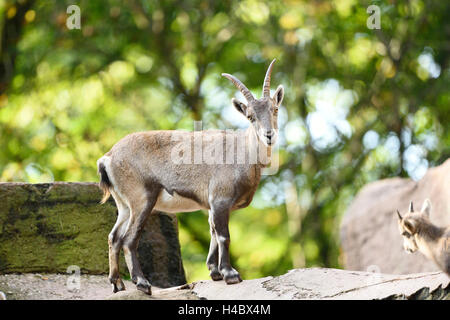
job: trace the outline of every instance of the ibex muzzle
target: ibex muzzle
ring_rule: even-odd
[[[128,135],[112,147],[97,163],[100,176],[100,186],[104,192],[103,203],[112,195],[118,208],[118,218],[108,238],[110,271],[109,278],[115,292],[126,289],[119,275],[119,253],[123,248],[126,261],[132,280],[139,289],[151,295],[151,285],[144,276],[137,258],[137,247],[141,232],[147,217],[155,210],[170,212],[185,212],[201,210],[208,210],[211,238],[210,247],[207,259],[207,266],[214,281],[224,279],[227,284],[237,283],[241,281],[239,273],[231,266],[229,255],[230,236],[228,226],[230,211],[249,206],[260,180],[262,168],[267,164],[259,161],[215,162],[184,163],[170,158],[178,140],[194,141],[194,132],[178,131],[147,131]],[[247,117],[251,124],[245,132],[226,132],[226,141],[232,140],[253,148],[263,149],[266,154],[270,154],[271,147],[276,141],[278,128],[277,121],[277,113],[284,94],[283,86],[279,86],[273,97],[270,97],[270,81],[274,60],[269,67],[264,82],[262,99],[256,99],[242,82],[232,75],[222,74],[235,84],[247,100],[247,105],[233,98],[232,102],[236,109]],[[204,147],[209,150],[228,148],[233,151],[234,145],[230,146],[216,137],[225,137],[224,131],[216,130],[200,131]]]

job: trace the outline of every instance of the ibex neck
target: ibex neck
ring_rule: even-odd
[[[440,241],[444,233],[445,229],[436,226],[431,223],[422,223],[417,233],[417,243],[422,252],[427,256],[432,259],[439,253],[442,248],[440,248]]]
[[[419,228],[418,233],[419,236],[425,240],[430,242],[437,241],[442,237],[444,230],[444,228],[442,228],[438,227],[431,223],[422,223]]]

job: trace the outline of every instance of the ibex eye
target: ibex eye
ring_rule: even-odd
[[[403,236],[407,237],[408,238],[412,237],[411,236],[411,234],[407,232],[403,232],[402,235]]]
[[[247,117],[249,121],[253,122],[254,120],[254,119],[253,115],[248,115]]]

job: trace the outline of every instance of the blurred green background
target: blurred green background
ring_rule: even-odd
[[[265,72],[271,60],[277,58],[272,77],[272,91],[279,83],[285,86],[285,98],[279,114],[280,138],[280,167],[277,174],[264,177],[251,205],[234,213],[230,221],[232,262],[245,279],[281,274],[292,268],[319,266],[340,267],[339,226],[342,215],[356,193],[367,182],[396,175],[420,180],[427,168],[441,163],[450,156],[450,1],[416,0],[359,1],[355,0],[323,1],[194,0],[54,1],[0,0],[0,181],[46,182],[51,181],[97,181],[96,160],[129,132],[157,129],[193,129],[193,120],[203,120],[203,128],[242,128],[248,125],[246,119],[232,108],[230,98],[242,96],[228,80],[219,75],[223,72],[235,74],[259,97]],[[205,263],[209,242],[209,230],[206,213],[179,214],[181,248],[188,281],[209,278]],[[66,8],[74,3],[81,8],[81,29],[68,30]],[[367,7],[373,4],[380,8],[381,29],[369,29]]]

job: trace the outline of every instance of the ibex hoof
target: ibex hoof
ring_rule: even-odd
[[[123,283],[122,279],[118,278],[109,277],[109,281],[111,284],[113,289],[113,293],[114,293],[125,290],[125,285]]]
[[[126,289],[124,284],[122,280],[120,278],[115,280],[114,281],[110,279],[110,281],[112,285],[112,289],[113,293],[119,292],[120,291],[124,291]]]
[[[224,273],[224,279],[227,284],[235,284],[241,282],[242,280],[239,274],[236,270],[233,269],[225,272]]]
[[[217,270],[211,270],[210,275],[211,279],[214,281],[218,281],[223,280],[223,277],[221,273],[216,269]]]
[[[149,295],[153,294],[152,293],[151,290],[151,286],[149,282],[145,280],[146,281],[138,281],[137,285],[136,283],[136,288],[141,291]]]

